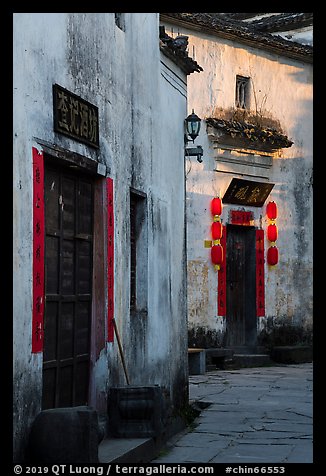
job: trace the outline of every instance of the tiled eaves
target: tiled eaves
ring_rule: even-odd
[[[253,27],[246,26],[242,23],[226,20],[208,13],[160,13],[160,18],[162,22],[166,21],[172,23],[182,26],[191,30],[203,31],[216,36],[245,44],[252,47],[261,49],[308,63],[313,63],[313,47],[306,45],[302,45],[298,43],[284,39],[279,36],[272,35],[268,33],[257,32]]]
[[[218,17],[222,19],[229,20],[235,23],[239,23],[243,25],[252,27],[257,31],[283,31],[288,28],[295,29],[313,25],[313,13],[289,12],[284,13],[279,13],[270,14],[269,16],[258,19],[254,17],[261,15],[265,15],[265,13],[210,13],[210,15]]]
[[[244,20],[252,18],[258,15],[263,15],[266,13],[218,13],[214,15],[216,15],[228,18],[232,20],[238,21],[239,20]]]
[[[205,117],[206,124],[214,128],[224,134],[236,139],[240,139],[246,141],[251,146],[259,144],[265,148],[274,149],[287,148],[293,146],[293,141],[289,140],[288,137],[275,129],[267,127],[260,127],[256,125],[245,122],[225,120],[220,118],[212,117]]]
[[[188,75],[196,71],[197,72],[203,71],[203,68],[192,58],[188,54],[186,49],[188,42],[188,37],[184,37],[183,47],[179,45],[177,41],[165,33],[164,27],[160,27],[160,48],[163,53],[182,69],[183,72]]]
[[[312,25],[313,21],[313,13],[282,13],[282,14],[255,20],[251,21],[249,25],[257,31],[264,32],[270,32],[283,31],[287,29],[300,28],[306,27]]]

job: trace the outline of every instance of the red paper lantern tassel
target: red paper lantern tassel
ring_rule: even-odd
[[[217,245],[213,245],[211,248],[211,258],[212,262],[216,268],[216,269],[220,269],[220,267],[223,261],[223,247],[219,244]]]
[[[214,240],[219,240],[222,238],[223,228],[222,223],[219,221],[215,221],[217,222],[213,222],[211,226],[212,238]]]
[[[266,211],[267,217],[271,220],[275,220],[277,217],[277,206],[275,202],[274,201],[270,201],[267,205],[266,207]]]
[[[268,249],[267,254],[267,261],[270,266],[275,266],[278,262],[278,249],[276,246],[272,246]]]
[[[278,230],[276,225],[274,224],[269,224],[267,228],[267,237],[269,241],[274,242],[277,240],[278,236]]]
[[[222,202],[220,198],[218,197],[216,197],[212,199],[211,204],[211,211],[212,215],[221,215],[222,211]]]

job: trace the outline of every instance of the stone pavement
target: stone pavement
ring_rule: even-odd
[[[313,463],[313,444],[312,440],[313,414],[312,390],[313,386],[313,363],[304,363],[291,365],[277,365],[269,367],[247,368],[226,371],[220,370],[208,372],[204,375],[189,376],[190,401],[210,403],[195,420],[195,428],[175,437],[172,445],[151,463],[297,463]]]

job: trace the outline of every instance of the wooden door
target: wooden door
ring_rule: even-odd
[[[227,225],[226,266],[226,298],[227,302],[226,309],[226,345],[231,347],[234,346],[255,346],[257,337],[256,308],[255,251],[255,228],[249,226]]]
[[[92,270],[93,201],[93,184],[87,176],[74,174],[63,168],[58,169],[45,165],[45,296],[43,372],[43,409],[59,407],[85,405],[88,401],[90,349]]]

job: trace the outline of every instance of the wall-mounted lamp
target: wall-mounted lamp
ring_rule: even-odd
[[[199,133],[201,124],[201,119],[194,113],[194,109],[193,109],[191,114],[185,119],[186,133],[186,134],[190,136],[193,142],[197,137]],[[187,143],[190,140],[186,138]]]
[[[193,143],[199,133],[201,124],[201,119],[194,113],[193,109],[191,114],[185,119],[185,136],[184,134],[185,146],[191,139]],[[200,146],[189,148],[185,147],[185,156],[197,156],[197,161],[201,163],[202,162],[203,150],[202,146],[198,145]]]

